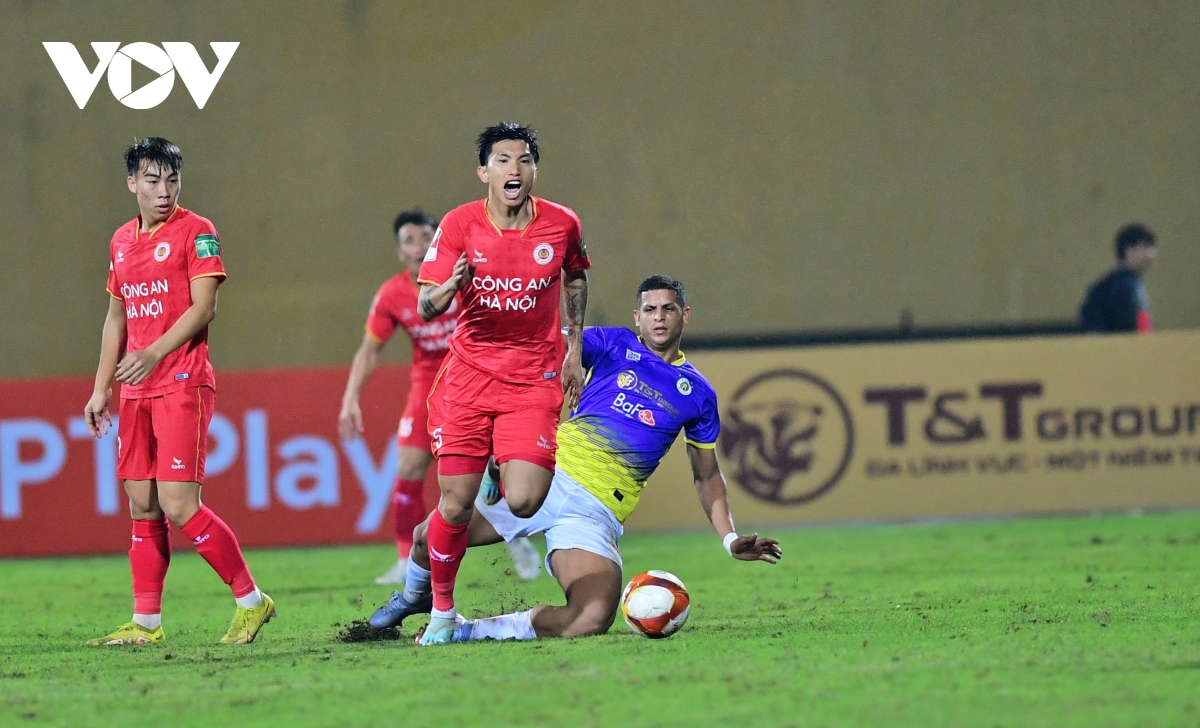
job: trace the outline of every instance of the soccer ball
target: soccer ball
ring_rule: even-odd
[[[633,632],[654,639],[668,638],[681,628],[687,620],[690,609],[690,598],[685,586],[678,577],[666,571],[650,570],[633,578],[624,589],[621,599],[621,612],[626,623]]]

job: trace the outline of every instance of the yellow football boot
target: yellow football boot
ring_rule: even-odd
[[[220,644],[247,644],[253,642],[261,628],[276,615],[275,603],[267,594],[261,593],[262,602],[260,606],[251,608],[239,607],[237,608],[227,634],[220,640]]]
[[[160,626],[152,630],[150,630],[132,621],[119,627],[107,636],[90,640],[86,644],[91,647],[127,645],[135,645],[156,644],[165,641],[165,634]]]

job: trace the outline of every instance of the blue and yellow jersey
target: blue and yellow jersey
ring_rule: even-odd
[[[687,443],[702,448],[714,448],[720,428],[716,394],[710,384],[682,354],[673,363],[666,363],[645,346],[634,332],[623,328],[597,327],[584,330],[582,362],[588,373],[578,408],[558,429],[557,466],[609,507],[622,523],[636,506],[643,486],[683,429]]]

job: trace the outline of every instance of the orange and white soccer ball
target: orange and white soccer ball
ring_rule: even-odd
[[[621,611],[626,623],[633,632],[654,639],[666,638],[678,631],[687,620],[690,609],[690,597],[682,581],[671,573],[659,570],[650,570],[635,577],[626,585],[621,598]]]

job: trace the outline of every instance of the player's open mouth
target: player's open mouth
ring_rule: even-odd
[[[510,180],[504,183],[503,194],[506,199],[515,200],[519,198],[522,186],[520,180]]]

